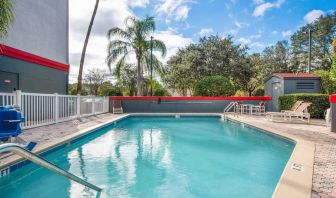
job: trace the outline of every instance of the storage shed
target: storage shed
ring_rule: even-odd
[[[321,80],[320,76],[314,74],[304,73],[274,73],[268,77],[265,81],[265,95],[272,96],[272,101],[268,101],[267,107],[268,111],[278,111],[278,100],[279,96],[286,94],[297,93],[321,93]]]

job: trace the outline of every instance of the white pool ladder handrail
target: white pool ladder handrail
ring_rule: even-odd
[[[232,107],[236,108],[234,107],[239,103],[235,102],[230,102],[228,106],[226,106],[226,108],[224,110],[224,114],[230,111]]]
[[[99,195],[102,190],[101,188],[94,185],[74,175],[67,171],[66,171],[50,162],[43,158],[23,148],[17,144],[11,143],[0,144],[0,153],[7,152],[9,151],[14,153],[22,157],[35,163],[36,164],[48,169],[56,173],[64,176],[71,180],[72,180],[85,186],[97,191]]]

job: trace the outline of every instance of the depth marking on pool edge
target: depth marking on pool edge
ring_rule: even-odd
[[[1,178],[10,174],[10,167],[7,167],[0,170],[0,178]]]
[[[302,170],[303,172],[303,165],[302,164],[294,163],[293,162],[291,169],[297,171],[301,172]]]

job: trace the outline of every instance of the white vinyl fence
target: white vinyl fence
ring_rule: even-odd
[[[82,117],[104,113],[109,112],[109,101],[108,97],[81,96],[50,94],[24,93],[19,90],[12,93],[0,93],[0,106],[12,105],[16,105],[20,107],[22,115],[25,119],[25,123],[22,123],[22,129],[31,128],[40,126],[47,125],[79,118]]]

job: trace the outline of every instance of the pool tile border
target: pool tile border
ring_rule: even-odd
[[[312,182],[313,174],[313,167],[315,147],[314,143],[302,139],[296,136],[284,133],[276,129],[265,126],[260,126],[253,123],[250,123],[238,117],[230,115],[225,116],[232,121],[243,123],[250,127],[258,129],[265,133],[268,133],[295,142],[295,147],[287,163],[273,194],[272,198],[281,198],[285,197],[306,198],[311,197]],[[122,114],[121,116],[97,125],[66,136],[53,142],[48,142],[44,144],[38,145],[34,152],[42,156],[44,156],[63,148],[70,144],[77,142],[88,136],[93,134],[98,130],[110,124],[124,119],[130,116],[137,115],[159,116],[162,115],[174,116],[178,115],[185,116],[223,116],[223,114],[213,113],[132,113],[128,114]],[[0,160],[0,170],[9,169],[9,174],[14,171],[30,163],[30,161],[22,159],[21,157],[14,155]],[[299,164],[304,166],[302,171],[293,170],[293,164]]]

